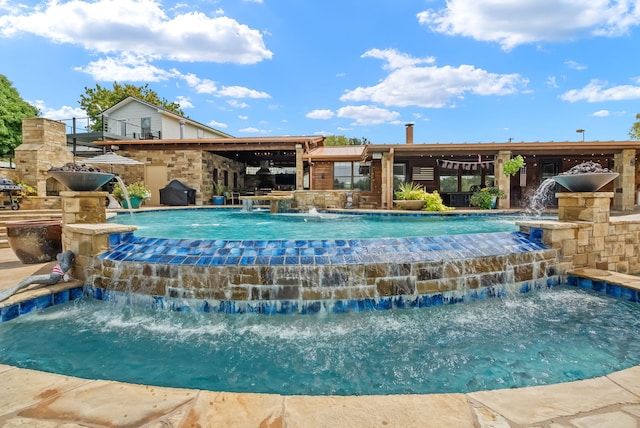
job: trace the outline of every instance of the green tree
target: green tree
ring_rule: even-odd
[[[22,143],[22,119],[38,116],[40,112],[36,107],[23,100],[11,82],[5,76],[0,74],[0,157],[2,157],[13,154],[14,149]]]
[[[140,99],[154,105],[183,116],[185,116],[178,103],[169,101],[159,97],[157,93],[146,84],[143,86],[137,86],[129,84],[120,84],[114,81],[112,90],[96,84],[95,88],[91,88],[85,87],[85,94],[81,95],[79,105],[84,109],[91,120],[93,131],[100,131],[102,128],[102,111],[107,109],[130,96]]]
[[[635,116],[637,121],[633,124],[629,132],[630,139],[633,140],[640,140],[640,113],[639,113]]]
[[[326,136],[324,142],[325,146],[337,146],[360,145],[365,145],[371,143],[364,136],[362,139],[356,138],[348,138],[345,136],[338,136],[332,135],[330,136]]]

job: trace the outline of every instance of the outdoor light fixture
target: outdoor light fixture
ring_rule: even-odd
[[[585,139],[585,130],[583,129],[577,129],[576,131],[577,133],[581,133],[582,135],[582,140],[584,143]]]

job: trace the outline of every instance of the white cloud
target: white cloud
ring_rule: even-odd
[[[522,44],[550,41],[567,41],[583,37],[598,36],[617,36],[627,33],[640,22],[640,9],[637,5],[637,1],[621,0],[518,0],[447,0],[445,8],[437,10],[429,9],[417,14],[418,21],[438,33],[471,37],[478,41],[498,42],[505,51]]]
[[[348,106],[340,108],[337,112],[338,117],[353,119],[355,125],[376,125],[386,123],[392,123],[398,119],[400,115],[400,113],[377,107],[361,105],[362,106]]]
[[[325,120],[327,119],[331,119],[334,115],[333,111],[325,109],[318,109],[310,112],[306,114],[306,117],[312,119],[321,119]]]
[[[151,58],[147,56],[137,56],[130,53],[124,53],[116,57],[109,57],[90,62],[87,66],[74,68],[79,71],[89,74],[97,81],[104,81],[155,82],[167,80],[174,76],[174,72],[164,70],[150,64]]]
[[[461,98],[467,93],[478,95],[505,95],[518,93],[520,86],[525,87],[529,82],[518,74],[496,74],[468,65],[439,67],[435,66],[417,67],[416,65],[429,61],[424,59],[413,59],[408,56],[389,51],[377,51],[375,55],[370,55],[388,61],[383,68],[392,69],[388,76],[383,79],[376,85],[368,87],[359,87],[344,94],[339,100],[349,102],[372,102],[390,106],[402,107],[411,106],[438,108],[453,105],[455,99]],[[386,52],[385,56],[379,53]]]
[[[246,108],[250,106],[246,103],[237,101],[238,100],[227,100],[227,104],[234,108]]]
[[[194,105],[191,103],[190,98],[182,96],[178,96],[176,101],[179,105],[181,109],[194,108]]]
[[[557,83],[556,77],[554,76],[549,76],[545,82],[546,85],[551,87],[554,88],[558,88],[559,86]]]
[[[83,109],[75,107],[65,106],[58,108],[52,108],[47,106],[43,100],[37,100],[33,102],[28,102],[40,110],[42,118],[43,117],[54,120],[67,120],[75,118],[79,119],[83,119],[87,117],[87,113]],[[85,126],[81,123],[76,123],[77,129]],[[71,133],[72,129],[68,129],[67,132]]]
[[[263,130],[258,128],[252,127],[248,127],[246,128],[240,129],[239,132],[244,133],[263,134],[268,134],[272,132],[271,130]]]
[[[238,115],[238,119],[243,120],[248,120],[248,116],[242,115]]]
[[[585,65],[572,60],[568,60],[564,62],[569,68],[577,70],[586,70],[588,67]]]
[[[598,117],[606,117],[610,116],[610,112],[607,110],[600,110],[591,114],[591,116]]]
[[[105,54],[131,53],[137,56],[147,56],[184,62],[207,62],[253,64],[272,57],[272,52],[267,49],[260,32],[225,16],[210,17],[200,12],[190,12],[168,16],[161,2],[152,0],[100,0],[93,2],[72,0],[65,2],[56,1],[48,2],[46,6],[27,10],[15,10],[9,14],[0,17],[0,37],[15,37],[22,34],[33,34],[55,42],[82,46],[88,50]]]
[[[257,99],[272,98],[269,94],[265,92],[254,90],[239,86],[227,86],[229,87],[224,87],[218,92],[218,96],[224,96],[234,98],[250,98]]]
[[[417,65],[424,64],[431,64],[435,62],[435,57],[419,58],[414,58],[409,55],[400,52],[394,49],[388,49],[384,50],[376,49],[371,49],[363,54],[361,57],[365,58],[369,57],[373,58],[380,59],[387,63],[382,68],[389,69],[395,69],[406,68]]]
[[[175,71],[174,76],[181,78],[186,82],[188,86],[192,88],[198,93],[212,94],[218,97],[243,98],[250,98],[254,99],[267,98],[272,98],[268,93],[239,86],[223,86],[222,89],[219,89],[216,82],[209,79],[203,79],[192,73],[186,74],[181,74]],[[243,108],[248,107],[248,104],[239,102],[235,100],[229,100],[228,103],[232,106],[238,108]]]
[[[214,128],[224,129],[228,128],[228,125],[224,123],[218,122],[211,120],[207,125]]]
[[[590,102],[618,101],[625,100],[633,100],[640,99],[640,86],[625,85],[615,86],[609,88],[605,88],[608,84],[608,82],[593,79],[586,86],[581,89],[576,89],[570,90],[561,95],[560,99],[571,102],[583,101]]]
[[[188,86],[192,88],[198,93],[212,94],[218,91],[216,82],[209,79],[202,79],[192,73],[184,74],[179,74],[178,72],[177,76],[181,78],[186,82]]]

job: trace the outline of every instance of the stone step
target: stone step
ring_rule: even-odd
[[[9,244],[7,239],[0,239],[0,248],[9,248]]]

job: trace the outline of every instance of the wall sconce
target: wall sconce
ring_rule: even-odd
[[[375,152],[373,153],[372,154],[372,159],[377,160],[382,159],[382,153],[380,152]]]

